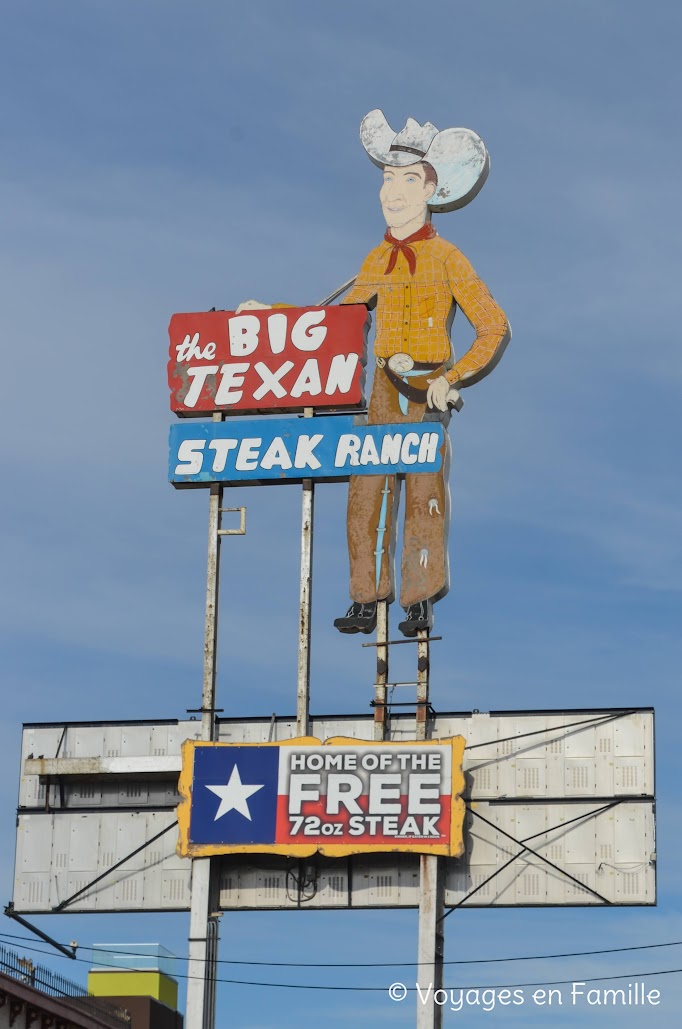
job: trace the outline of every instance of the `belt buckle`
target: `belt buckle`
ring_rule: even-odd
[[[398,375],[404,375],[410,372],[414,366],[414,360],[408,353],[398,353],[391,356],[388,361],[388,366],[391,371]]]

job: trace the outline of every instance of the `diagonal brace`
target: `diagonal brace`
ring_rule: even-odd
[[[529,852],[576,884],[582,889],[591,893],[606,904],[611,906],[611,901],[590,887],[586,885],[546,857],[528,846],[487,819],[474,809],[470,807],[469,809],[474,815],[494,829],[499,833]]]
[[[56,949],[70,959],[76,960],[76,945],[74,944],[68,947],[60,943],[14,911],[14,906],[12,902],[9,902],[4,909],[5,915],[11,918],[45,942]]]
[[[95,878],[75,893],[51,909],[55,912],[59,912],[63,910],[75,900],[90,889],[119,868],[128,861],[178,825],[177,819],[158,833],[146,841],[104,872]]]
[[[491,822],[468,805],[468,810],[491,827],[498,831],[521,847],[520,851],[512,856],[502,865],[458,902],[442,917],[441,922],[445,919],[463,904],[525,853],[531,853],[585,890],[591,893],[608,905],[613,903],[596,891],[582,883],[565,870],[556,865],[547,858],[527,845],[527,841],[548,833],[577,821],[597,816],[619,805],[622,801],[616,800],[614,802],[551,827],[522,840],[518,840]]]

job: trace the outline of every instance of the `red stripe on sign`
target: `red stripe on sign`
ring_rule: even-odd
[[[408,814],[408,796],[400,796],[400,812],[369,815],[367,795],[360,797],[357,802],[363,814],[352,813],[342,807],[337,815],[326,812],[327,799],[324,795],[317,801],[303,801],[300,814],[289,813],[289,796],[279,795],[277,801],[276,844],[350,845],[375,847],[389,845],[392,849],[401,846],[408,847],[416,843],[442,845],[450,842],[451,795],[441,795],[438,814]]]

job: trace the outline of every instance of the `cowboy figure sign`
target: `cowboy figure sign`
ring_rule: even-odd
[[[368,254],[343,304],[364,304],[376,314],[375,346],[376,368],[368,409],[369,424],[395,424],[436,420],[448,425],[451,407],[461,408],[459,390],[480,380],[496,365],[511,335],[506,317],[468,261],[454,245],[439,237],[431,222],[431,214],[459,209],[475,197],[487,177],[489,161],[482,139],[466,128],[439,130],[427,122],[422,126],[411,118],[397,135],[380,110],[373,110],[362,120],[360,138],[371,160],[383,171],[380,204],[388,227],[383,242]],[[445,433],[440,471],[407,474],[400,602],[407,614],[399,627],[406,637],[433,626],[433,604],[449,591],[447,539],[449,518],[449,438]],[[350,477],[347,525],[352,605],[334,624],[342,633],[371,632],[376,624],[377,600],[394,600],[394,548],[400,481],[396,476],[366,475]],[[477,333],[472,346],[459,360],[455,360],[450,339],[451,323],[459,306]],[[250,300],[243,309],[266,307]]]

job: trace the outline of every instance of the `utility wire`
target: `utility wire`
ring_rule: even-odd
[[[682,946],[682,940],[669,942],[614,948],[608,948],[576,952],[569,952],[476,959],[450,960],[442,962],[445,965],[468,965],[532,961],[612,954],[657,949],[668,947]],[[414,967],[433,964],[433,962],[357,962],[353,963],[331,962],[322,963],[312,962],[285,962],[218,959],[217,964],[266,967],[317,968],[383,968]],[[117,949],[114,953],[127,957],[149,957],[146,953]],[[32,942],[30,937],[0,933],[0,937],[15,940],[25,940]],[[99,954],[103,952],[95,948],[79,945],[77,949]],[[39,953],[51,954],[53,952],[40,950]],[[188,959],[179,957],[175,960],[183,961]]]
[[[550,981],[494,984],[460,984],[443,987],[447,990],[455,989],[459,990],[486,989],[518,989],[528,987],[571,985],[576,982],[583,984],[594,982],[602,982],[628,979],[633,980],[648,978],[659,975],[678,974],[682,973],[682,968],[595,977],[583,979],[554,980]],[[211,981],[215,983],[300,990],[358,992],[386,992],[387,987],[383,986],[376,987],[281,983],[277,982],[247,981],[214,977]],[[108,965],[104,962],[100,962],[100,967],[110,967],[119,971],[139,971],[139,969],[128,968],[118,965]],[[204,980],[204,976],[193,976],[177,973],[174,978],[189,980],[194,979]],[[43,954],[47,952],[34,947],[26,947],[22,949]],[[74,958],[82,963],[91,964],[88,959]],[[416,992],[418,986],[406,988],[407,992]]]

